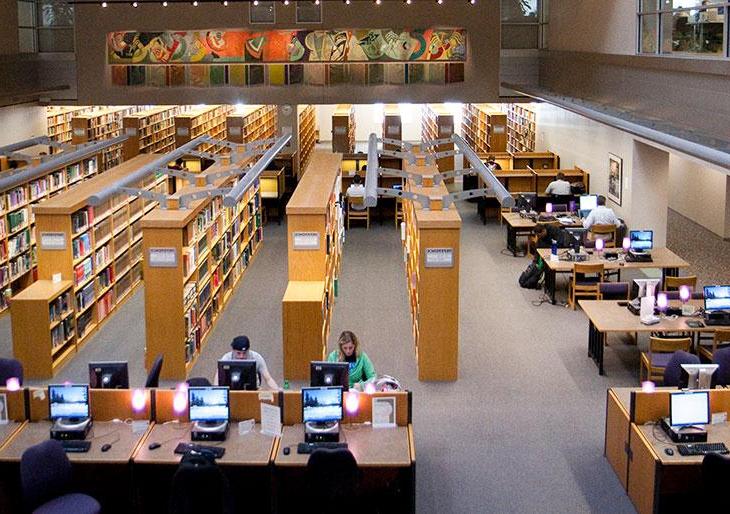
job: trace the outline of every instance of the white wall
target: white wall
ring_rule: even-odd
[[[654,232],[654,244],[659,247],[666,247],[667,225],[667,210],[669,203],[669,153],[663,150],[635,140],[632,166],[630,214],[627,218],[631,220],[631,228],[651,228]]]
[[[692,160],[671,154],[669,162],[669,204],[671,208],[722,237],[730,237],[730,223],[728,194],[730,186],[730,177],[724,172]]]
[[[378,113],[380,108],[374,104],[355,105],[356,141],[367,141],[370,133],[375,133],[378,137],[382,137],[382,118]],[[402,131],[402,138],[407,141],[419,141],[421,137],[421,104],[410,104],[403,106],[401,111]],[[331,117],[337,105],[316,105],[317,122],[319,127],[321,141],[332,141],[331,126]]]
[[[47,134],[47,124],[45,111],[45,107],[37,106],[13,106],[9,107],[0,108],[0,127],[4,127],[0,132],[0,146],[10,144],[37,136],[42,136]]]

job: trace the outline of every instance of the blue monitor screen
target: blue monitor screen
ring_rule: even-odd
[[[342,387],[323,387],[319,388],[302,388],[303,422],[320,422],[341,420],[343,415],[343,392]]]
[[[188,389],[189,399],[189,415],[190,421],[221,421],[229,419],[229,389],[226,387],[192,387]]]
[[[579,199],[579,207],[581,211],[589,211],[595,209],[597,206],[597,195],[582,195]]]
[[[704,286],[704,305],[705,311],[730,310],[730,285],[717,285],[713,286]]]
[[[651,250],[653,247],[653,231],[649,230],[644,230],[642,231],[630,231],[630,248],[633,250],[637,250],[641,251],[646,250]]]
[[[61,418],[85,418],[89,416],[89,406],[88,385],[48,385],[49,405],[49,417],[53,420]]]

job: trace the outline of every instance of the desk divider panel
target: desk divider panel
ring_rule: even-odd
[[[357,415],[351,416],[344,410],[342,423],[357,423],[370,422],[372,419],[372,397],[396,397],[396,424],[399,426],[407,426],[411,421],[410,417],[411,411],[410,405],[411,399],[411,393],[408,391],[393,391],[391,392],[378,392],[371,394],[363,393],[359,393],[359,405]],[[285,391],[283,394],[283,403],[284,425],[293,425],[303,423],[302,416],[302,410],[301,391]],[[345,392],[343,400],[343,404],[345,404],[349,392]]]
[[[273,391],[230,391],[229,401],[230,409],[230,419],[236,421],[250,419],[260,422],[260,402],[280,406],[279,392]],[[155,422],[160,423],[176,420],[183,422],[188,422],[187,392],[185,397],[186,403],[184,412],[179,415],[175,413],[173,406],[174,398],[177,391],[172,389],[156,389],[155,394],[155,401],[156,411]]]
[[[669,416],[669,394],[672,392],[679,392],[679,390],[671,391],[666,390],[651,392],[636,391],[631,393],[631,421],[637,425],[641,425],[651,421],[657,421],[662,418]],[[719,412],[730,412],[730,389],[714,389],[710,391],[710,409],[712,413]]]
[[[9,421],[14,421],[21,422],[27,420],[26,407],[26,402],[25,389],[22,388],[14,391],[11,391],[4,387],[0,388],[0,394],[5,394],[7,403],[6,407],[7,411],[7,417]]]
[[[139,412],[135,412],[132,406],[132,396],[135,389],[93,389],[89,388],[89,402],[91,417],[98,421],[109,421],[115,419],[151,420],[153,391],[142,389],[145,399],[145,407]],[[49,419],[49,404],[47,387],[29,387],[30,421],[40,421]]]

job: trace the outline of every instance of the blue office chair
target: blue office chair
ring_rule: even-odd
[[[700,364],[700,360],[698,356],[681,350],[673,353],[664,370],[663,384],[664,386],[675,387],[679,386],[682,372],[681,364]]]
[[[23,367],[21,362],[15,359],[8,359],[0,358],[0,387],[4,387],[9,378],[18,378],[21,387],[23,383]]]
[[[713,382],[717,385],[727,386],[730,385],[730,347],[725,347],[716,350],[713,355],[713,363],[720,365],[713,375]]]
[[[703,490],[702,498],[707,506],[715,510],[726,501],[726,490],[725,488],[730,481],[730,457],[718,454],[708,454],[703,459],[701,473],[702,471]]]

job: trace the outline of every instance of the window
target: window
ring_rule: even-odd
[[[73,6],[64,1],[56,0],[18,0],[18,14],[19,48],[21,53],[50,52],[74,52],[74,15]]]
[[[322,1],[316,3],[312,1],[296,1],[296,23],[322,23]]]
[[[249,9],[250,23],[255,24],[271,24],[275,23],[275,1],[263,1],[254,6],[253,2],[249,4]]]
[[[36,13],[36,6],[34,1],[18,1],[18,21],[19,53],[35,53],[37,50],[35,25]]]
[[[730,0],[638,0],[638,53],[643,54],[677,55],[728,58],[728,18],[730,10]]]
[[[547,47],[547,23],[548,19],[547,0],[501,0],[501,49],[534,49]]]

